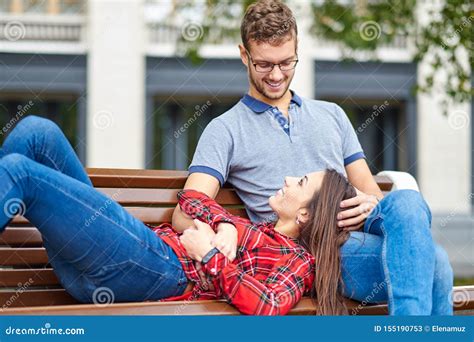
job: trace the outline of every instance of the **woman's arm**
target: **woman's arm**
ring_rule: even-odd
[[[219,287],[227,301],[234,306],[241,312],[245,314],[256,315],[284,315],[290,311],[301,298],[307,286],[306,284],[311,283],[313,275],[312,269],[313,261],[307,254],[303,253],[299,254],[293,253],[282,257],[276,256],[265,258],[262,257],[262,262],[275,262],[273,270],[268,276],[265,282],[260,282],[255,278],[243,272],[237,265],[229,263],[227,259],[224,255],[220,254],[215,255],[203,268],[204,273],[211,277],[216,288]],[[277,258],[276,263],[273,259]]]
[[[232,261],[235,259],[237,250],[237,242],[238,238],[237,225],[233,222],[236,217],[232,215],[214,200],[205,194],[195,190],[190,189],[178,192],[178,204],[181,208],[181,212],[191,218],[199,220],[210,225],[217,234],[211,243]]]
[[[209,198],[215,198],[220,189],[220,185],[219,181],[215,177],[208,174],[197,172],[195,172],[189,175],[184,186],[184,189],[193,189],[209,196]],[[181,209],[179,203],[175,209],[173,213],[172,220],[172,225],[175,231],[181,233],[188,227],[193,225],[192,220]]]
[[[215,254],[207,263],[202,265],[202,270],[211,280],[215,288],[219,288],[226,300],[244,314],[261,315],[284,315],[299,301],[305,290],[311,286],[312,281],[314,260],[309,254],[302,251],[283,255],[269,251],[261,251],[257,254],[252,254],[251,250],[257,247],[259,240],[263,239],[263,233],[259,232],[252,233],[251,229],[246,229],[242,239],[247,241],[246,248],[242,253],[239,264],[255,262],[254,258],[258,258],[257,262],[259,267],[273,268],[264,283],[242,271],[240,267],[234,264],[222,253]],[[189,229],[184,232],[180,239],[189,256],[196,261],[201,262],[203,258],[212,248],[210,242],[214,233],[211,227],[204,222],[196,221],[196,229]],[[271,262],[271,266],[264,265]],[[275,246],[276,251],[279,246]]]
[[[210,225],[215,232],[217,230],[219,223],[232,223],[232,215],[214,200],[210,198],[205,194],[195,190],[187,189],[189,190],[183,190],[178,193],[178,204],[181,209],[181,211],[193,219],[197,219]]]

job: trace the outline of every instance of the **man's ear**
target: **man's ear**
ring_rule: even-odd
[[[302,208],[298,210],[297,215],[297,219],[300,223],[301,224],[306,224],[309,219],[309,214],[306,208]]]
[[[247,55],[245,47],[244,48],[243,44],[240,44],[238,45],[240,53],[240,57],[241,59],[243,64],[248,67],[248,55]]]

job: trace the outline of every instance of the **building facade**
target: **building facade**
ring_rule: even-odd
[[[181,36],[190,41],[201,33],[193,21],[173,16],[173,1],[117,0],[0,0],[0,119],[3,128],[0,139],[7,135],[10,128],[24,115],[37,114],[52,118],[63,128],[84,164],[89,167],[187,169],[199,136],[208,122],[235,104],[247,90],[248,84],[246,71],[239,58],[236,39],[217,45],[207,45],[202,48],[203,63],[197,64],[176,55],[176,40]],[[414,94],[413,88],[429,69],[429,64],[412,62],[413,50],[407,37],[400,37],[391,45],[380,48],[377,52],[378,62],[372,62],[363,56],[350,63],[341,62],[341,50],[336,44],[317,39],[308,34],[309,20],[304,15],[307,2],[295,2],[299,31],[299,61],[292,87],[301,96],[336,102],[346,110],[358,135],[373,173],[385,170],[406,171],[415,176],[434,214],[433,226],[435,238],[447,248],[459,275],[472,275],[474,268],[474,224],[471,216],[473,196],[472,104],[452,106],[444,116],[436,94]],[[435,6],[438,1],[422,1],[417,9],[421,18],[427,15],[426,6]]]

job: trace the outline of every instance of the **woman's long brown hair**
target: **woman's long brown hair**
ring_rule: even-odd
[[[336,315],[347,314],[347,308],[343,300],[342,291],[343,284],[342,280],[340,248],[349,237],[349,232],[343,230],[337,226],[337,215],[340,211],[340,201],[356,196],[356,191],[344,176],[333,170],[326,170],[320,190],[316,191],[308,207],[309,220],[302,228],[300,236],[300,242],[315,258],[315,280],[311,295],[315,303],[317,315]]]

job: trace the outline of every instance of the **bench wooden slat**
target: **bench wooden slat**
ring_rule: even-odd
[[[169,189],[174,188],[182,189],[186,181],[188,175],[188,171],[168,170],[148,170],[126,169],[113,169],[91,168],[86,169],[91,180],[95,187],[105,187],[122,188],[126,187],[145,188],[165,188]],[[378,184],[381,190],[388,191],[392,188],[392,183],[388,177],[382,176],[374,176],[374,178]]]
[[[188,171],[164,170],[148,170],[126,169],[113,169],[91,168],[85,168],[92,182],[95,187],[107,187],[122,188],[126,187],[145,188],[183,188],[188,174]]]
[[[453,289],[453,303],[455,311],[470,310],[474,310],[474,285],[469,285],[465,286],[455,286]],[[470,315],[474,315],[473,311]]]
[[[112,188],[98,188],[96,189],[105,194],[116,201],[125,206],[130,205],[146,204],[147,205],[177,205],[177,194],[181,189],[162,189],[140,188],[126,188],[122,189]],[[223,189],[217,194],[216,201],[223,206],[230,205],[241,205],[241,201],[234,189]]]
[[[11,246],[16,246],[33,247],[42,246],[42,238],[40,232],[34,227],[24,227],[20,228],[12,227],[6,227],[5,231],[0,235],[0,246],[4,245]]]
[[[133,215],[140,220],[145,223],[152,224],[158,224],[167,222],[171,222],[172,215],[174,207],[165,208],[161,207],[126,207],[124,208]],[[247,217],[245,209],[241,208],[226,208],[231,214],[243,217]],[[18,216],[13,219],[12,223],[15,224],[17,223],[28,224],[28,220],[23,217],[18,217]],[[20,229],[26,229],[26,227],[22,227],[10,226],[9,229],[18,229],[20,235],[15,238],[20,239],[22,233],[21,233]],[[0,237],[6,240],[6,238],[2,237],[3,233]],[[0,245],[2,244],[2,240],[0,240]]]
[[[29,290],[23,293],[18,297],[16,292],[0,292],[0,308],[10,300],[10,304],[7,309],[0,310],[0,315],[11,315],[26,314],[37,315],[41,314],[50,315],[132,315],[136,314],[145,315],[239,315],[238,310],[221,300],[159,302],[127,303],[116,303],[105,305],[79,304],[62,289],[50,289],[46,290]],[[465,310],[474,310],[474,286],[459,286],[454,288],[454,298],[463,298],[454,304],[455,312],[461,312]],[[386,304],[364,305],[346,298],[346,303],[350,314],[361,315],[385,315],[389,312]],[[315,311],[314,304],[310,298],[305,297],[290,311],[290,315],[312,315]],[[29,305],[30,307],[22,309],[22,305]],[[471,297],[462,297],[467,293]]]
[[[373,176],[379,187],[383,192],[388,192],[392,189],[393,185],[392,181],[387,177],[385,176]]]
[[[44,306],[35,306],[27,308],[16,307],[12,306],[0,311],[0,315],[21,315],[25,314],[36,315],[240,315],[237,309],[221,300],[205,300],[201,301],[157,302],[127,303],[115,303],[106,305],[84,304],[66,305]],[[60,293],[60,290],[55,290],[56,295]],[[42,292],[36,292],[37,295]]]
[[[44,248],[8,248],[0,247],[0,266],[42,266],[48,263],[48,258],[46,252]]]
[[[0,315],[5,314],[9,309],[1,309],[4,307],[9,308],[43,306],[76,304],[78,303],[74,298],[63,289],[52,289],[30,290],[25,291],[20,293],[20,291],[13,289],[15,290],[0,291]]]
[[[39,286],[59,286],[60,284],[58,279],[52,268],[48,269],[0,269],[0,286],[5,287],[19,287],[28,285],[28,288]]]
[[[223,300],[184,301],[168,302],[119,303],[106,304],[102,305],[88,304],[79,304],[62,289],[56,289],[52,290],[36,290],[22,293],[21,302],[19,296],[16,301],[10,299],[18,296],[13,291],[6,294],[1,294],[0,299],[7,298],[4,305],[9,304],[7,309],[0,311],[0,315],[3,314],[13,315],[17,314],[74,315],[194,315],[240,315],[239,311],[233,306],[228,304]],[[369,305],[359,308],[358,303],[348,299],[346,302],[349,310],[355,310],[353,314],[366,315],[376,315],[387,314],[387,306],[382,304],[380,305]],[[313,302],[310,298],[306,297],[301,300],[289,313],[291,315],[314,315],[315,309]],[[50,296],[46,299],[39,299],[47,292]],[[26,310],[20,306],[29,305],[30,307]],[[48,304],[42,304],[45,300]]]

